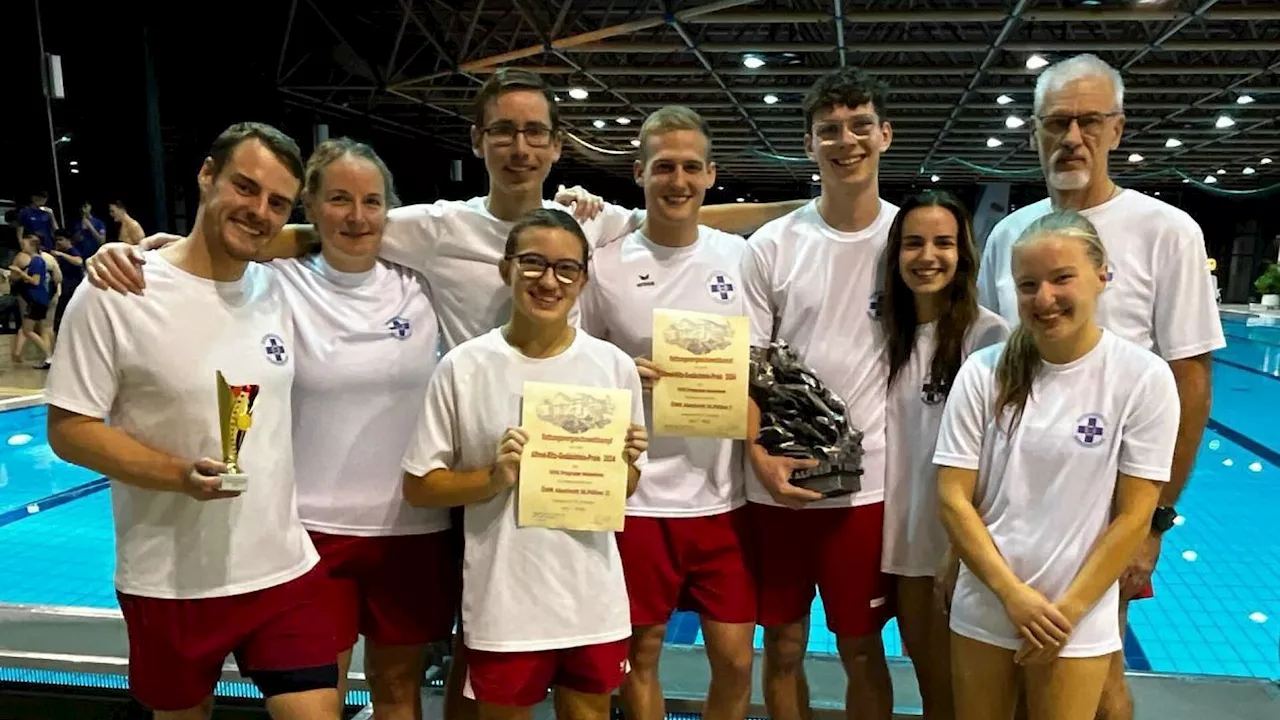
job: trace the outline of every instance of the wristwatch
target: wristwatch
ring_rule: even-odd
[[[1161,534],[1167,531],[1173,527],[1178,514],[1174,506],[1161,506],[1155,509],[1153,516],[1151,526],[1152,531],[1156,533]]]

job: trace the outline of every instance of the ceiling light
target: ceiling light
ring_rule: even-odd
[[[1038,54],[1034,54],[1027,58],[1025,65],[1028,70],[1038,70],[1048,65],[1050,62],[1040,55]]]
[[[820,175],[816,173],[815,173],[811,175],[811,180],[814,182],[819,182],[820,180]]]
[[[765,65],[764,59],[756,55],[745,55],[742,61],[743,66],[749,69],[757,69]]]
[[[1181,146],[1182,142],[1176,138],[1170,138],[1166,139],[1165,148],[1176,148]]]
[[[1190,183],[1190,179],[1188,178],[1183,178],[1182,183],[1187,184],[1185,183]]]
[[[600,119],[598,119],[593,122],[593,125],[597,128],[603,128],[606,126],[606,122]]]
[[[737,197],[739,198],[736,198],[736,202],[741,203],[745,202],[745,198],[741,197]]]
[[[724,190],[724,186],[720,185],[716,186],[716,188],[717,190],[722,191]]]
[[[1210,175],[1206,176],[1203,182],[1206,184],[1213,184],[1217,183],[1216,177]]]
[[[1137,153],[1133,153],[1128,156],[1128,162],[1133,163],[1139,163],[1143,161],[1144,157]]]
[[[1156,196],[1160,196],[1161,192],[1157,190],[1152,193]]]
[[[78,174],[80,169],[76,168],[70,168],[70,173],[74,174]]]
[[[1013,98],[1006,94],[1003,94],[997,97],[996,102],[1001,105],[1006,105],[1015,102]]]
[[[935,183],[939,181],[941,177],[935,174],[930,176],[930,181]]]
[[[554,101],[558,103],[562,101],[561,97],[557,94],[558,95],[554,95]]]
[[[780,100],[776,95],[772,94],[766,94],[763,98],[764,103],[772,105],[776,103]]]
[[[988,148],[995,148],[1000,146],[1004,143],[996,138],[992,137],[987,139],[986,144]]]
[[[1227,115],[1220,115],[1215,122],[1215,127],[1221,129],[1230,127],[1235,125],[1235,121]]]
[[[616,122],[621,125],[629,125],[631,122],[631,118],[623,116],[616,118]]]
[[[640,145],[640,140],[638,139],[631,139],[630,144],[634,147],[639,147]]]
[[[1247,175],[1251,175],[1256,173],[1255,169],[1251,167],[1246,167],[1242,169],[1242,174]]]
[[[1240,105],[1245,105],[1250,104],[1254,102],[1254,98],[1249,95],[1241,95],[1236,99],[1236,103]]]
[[[1024,119],[1012,115],[1006,118],[1005,123],[1006,127],[1010,129],[1016,129],[1023,126],[1025,123]]]
[[[574,99],[579,100],[585,99],[589,96],[589,92],[585,89],[580,87],[574,87],[569,90],[569,96]]]
[[[69,165],[74,167],[78,165],[78,161],[74,160],[69,160]]]
[[[1271,164],[1272,162],[1271,158],[1267,157],[1265,157],[1260,159],[1260,164],[1264,165]]]
[[[1226,170],[1221,168],[1216,171],[1217,176],[1218,175],[1222,175],[1226,174]]]

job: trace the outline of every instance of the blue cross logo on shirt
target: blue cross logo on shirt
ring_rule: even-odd
[[[881,314],[881,304],[884,298],[884,295],[882,291],[875,291],[870,297],[868,309],[869,314],[874,318],[879,318]]]
[[[1104,436],[1104,430],[1101,417],[1095,414],[1090,414],[1081,418],[1078,422],[1075,434],[1077,441],[1081,444],[1087,447],[1096,447],[1101,441]]]
[[[269,334],[264,336],[261,342],[264,352],[271,363],[278,365],[284,365],[288,360],[288,353],[281,338],[274,334]]]
[[[709,278],[708,285],[712,297],[722,302],[727,302],[732,299],[735,289],[734,285],[725,272],[716,272]]]
[[[408,319],[401,316],[396,316],[387,322],[386,326],[391,332],[393,337],[400,340],[406,340],[411,336],[412,332],[411,322]]]

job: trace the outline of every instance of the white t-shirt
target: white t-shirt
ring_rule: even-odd
[[[350,536],[384,536],[432,533],[450,528],[449,515],[446,509],[414,508],[403,500],[401,459],[415,431],[427,384],[437,362],[438,324],[424,277],[403,267],[378,262],[371,271],[355,274],[336,271],[317,253],[301,259],[276,261],[270,266],[278,272],[295,320],[296,337],[293,426],[299,514],[308,530]]]
[[[201,502],[181,493],[147,490],[112,480],[111,491],[116,532],[116,587],[121,593],[156,598],[191,599],[237,595],[279,585],[306,574],[319,559],[297,515],[291,435],[291,398],[295,349],[293,323],[276,273],[252,262],[238,282],[216,282],[191,275],[167,262],[158,251],[147,252],[147,292],[139,297],[83,286],[68,305],[45,393],[48,404],[82,415],[105,420],[152,449],[190,460],[222,457],[216,374],[220,370],[229,384],[260,386],[238,462],[249,478],[247,491],[236,498]]]
[[[511,311],[511,298],[503,283],[498,268],[509,232],[516,223],[495,218],[486,208],[486,197],[476,197],[466,201],[445,201],[400,207],[390,210],[382,244],[381,256],[392,262],[422,273],[431,287],[433,302],[440,320],[443,343],[446,351],[508,321]],[[620,238],[640,225],[644,213],[606,204],[600,215],[581,225],[590,243],[599,246]],[[543,201],[544,208],[570,210],[551,201]]]
[[[628,596],[614,533],[568,531],[516,526],[516,492],[508,489],[485,502],[465,506],[462,616],[466,647],[480,651],[517,652],[559,649],[611,642],[627,638],[631,631]],[[430,383],[416,436],[402,462],[405,471],[421,477],[436,469],[470,470],[488,467],[495,462],[497,445],[506,429],[520,424],[524,382],[531,381],[630,389],[633,396],[632,423],[643,424],[642,388],[634,362],[615,346],[580,332],[563,354],[543,359],[528,358],[507,343],[499,328],[464,343],[445,355]]]
[[[1201,228],[1187,213],[1153,197],[1126,188],[1109,201],[1081,212],[1093,223],[1107,252],[1111,280],[1099,301],[1096,321],[1102,326],[1168,360],[1188,358],[1226,347]],[[998,313],[1014,326],[1019,324],[1016,287],[1011,272],[1012,245],[1033,221],[1052,211],[1051,201],[1047,198],[1020,209],[999,222],[992,231],[983,252],[978,279],[980,304]]]
[[[742,237],[700,226],[697,241],[691,246],[675,248],[655,244],[639,230],[597,251],[591,262],[590,281],[578,300],[583,330],[613,343],[630,356],[652,358],[654,310],[673,309],[725,315],[745,315],[739,274],[746,243]],[[645,394],[645,415],[649,420],[650,443],[644,481],[628,501],[628,515],[652,517],[694,517],[720,514],[744,505],[742,442],[724,439],[652,435],[651,394]]]
[[[996,425],[994,406],[998,390],[995,374],[1004,343],[976,351],[962,367],[947,401],[934,460],[936,464],[979,472],[974,504],[999,552],[1015,575],[1054,602],[1063,596],[1110,522],[1118,473],[1165,483],[1169,478],[1180,413],[1177,390],[1170,366],[1155,355],[1107,330],[1098,344],[1083,357],[1064,365],[1043,364],[1018,425],[1008,434],[1007,410]],[[952,603],[950,629],[962,636],[1008,649],[1019,649],[1022,641],[995,594],[962,564]],[[1117,581],[1077,623],[1063,651],[1062,657],[1095,657],[1121,650],[1122,640],[1117,622],[1119,591]]]
[[[766,224],[750,238],[742,269],[743,290],[751,326],[751,345],[766,348],[774,337],[787,342],[826,387],[845,401],[850,426],[863,432],[861,492],[808,503],[805,508],[847,507],[881,503],[884,496],[885,450],[885,413],[888,367],[885,341],[879,325],[877,305],[881,296],[883,259],[889,230],[899,208],[882,199],[880,214],[870,226],[858,232],[840,232],[823,221],[815,200],[792,213]],[[745,469],[748,501],[776,505],[747,462]]]
[[[929,577],[935,574],[947,551],[949,540],[941,522],[936,467],[933,463],[934,448],[943,413],[947,390],[930,381],[930,372],[936,348],[936,322],[918,325],[914,350],[889,389],[887,413],[887,453],[882,568],[883,572],[909,577]],[[1008,326],[1001,317],[984,308],[979,308],[979,315],[966,333],[961,356],[966,359],[974,351],[1005,340],[1009,334]]]

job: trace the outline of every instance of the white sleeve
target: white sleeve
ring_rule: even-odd
[[[609,203],[605,203],[601,212],[594,218],[582,224],[583,231],[594,247],[601,247],[621,238],[636,230],[644,223],[645,211],[641,209],[631,209]]]
[[[578,314],[578,326],[590,335],[603,340],[608,340],[608,326],[606,312],[606,301],[600,279],[596,276],[597,266],[593,258],[589,264],[588,282],[578,298],[575,308]]]
[[[52,363],[46,381],[44,394],[46,403],[73,413],[99,419],[106,419],[115,401],[118,390],[117,357],[118,340],[115,335],[115,328],[107,307],[109,290],[100,290],[86,283],[73,295],[65,310]]]
[[[646,427],[646,422],[643,395],[643,390],[640,377],[634,363],[625,354],[618,351],[624,361],[620,369],[624,374],[626,384],[625,388],[631,391],[632,396],[631,405],[632,424]],[[646,451],[640,455],[634,465],[641,470],[648,461],[648,456]]]
[[[1153,327],[1156,352],[1167,361],[1192,357],[1226,347],[1208,263],[1203,234],[1198,224],[1188,218],[1173,231],[1178,233],[1172,253],[1164,257],[1154,293]]]
[[[774,336],[775,319],[772,297],[769,261],[764,256],[764,245],[753,238],[748,244],[743,256],[740,270],[744,303],[750,326],[750,346],[763,348],[768,347]]]
[[[457,460],[459,442],[457,427],[457,401],[453,379],[453,365],[450,355],[445,355],[430,380],[427,388],[423,410],[402,461],[402,470],[417,476],[424,476],[436,469],[453,470]]]
[[[1130,408],[1120,430],[1119,472],[1135,477],[1162,482],[1169,481],[1180,420],[1180,402],[1173,374],[1167,363],[1157,363],[1139,383],[1129,404]]]
[[[1011,330],[1007,322],[1002,318],[998,316],[980,314],[978,321],[971,328],[965,339],[965,346],[964,351],[966,356],[983,348],[1006,341],[1011,334]]]
[[[984,432],[987,424],[991,373],[984,360],[986,353],[967,358],[959,371],[946,401],[933,459],[935,465],[971,470],[978,470]]]
[[[996,247],[1001,243],[1003,233],[1000,232],[1000,223],[992,229],[984,246],[978,269],[977,283],[978,301],[980,305],[995,313],[1002,315],[997,284],[998,264]]]
[[[438,221],[441,203],[409,205],[391,209],[388,214],[379,255],[384,260],[408,268],[425,275],[437,251]]]

